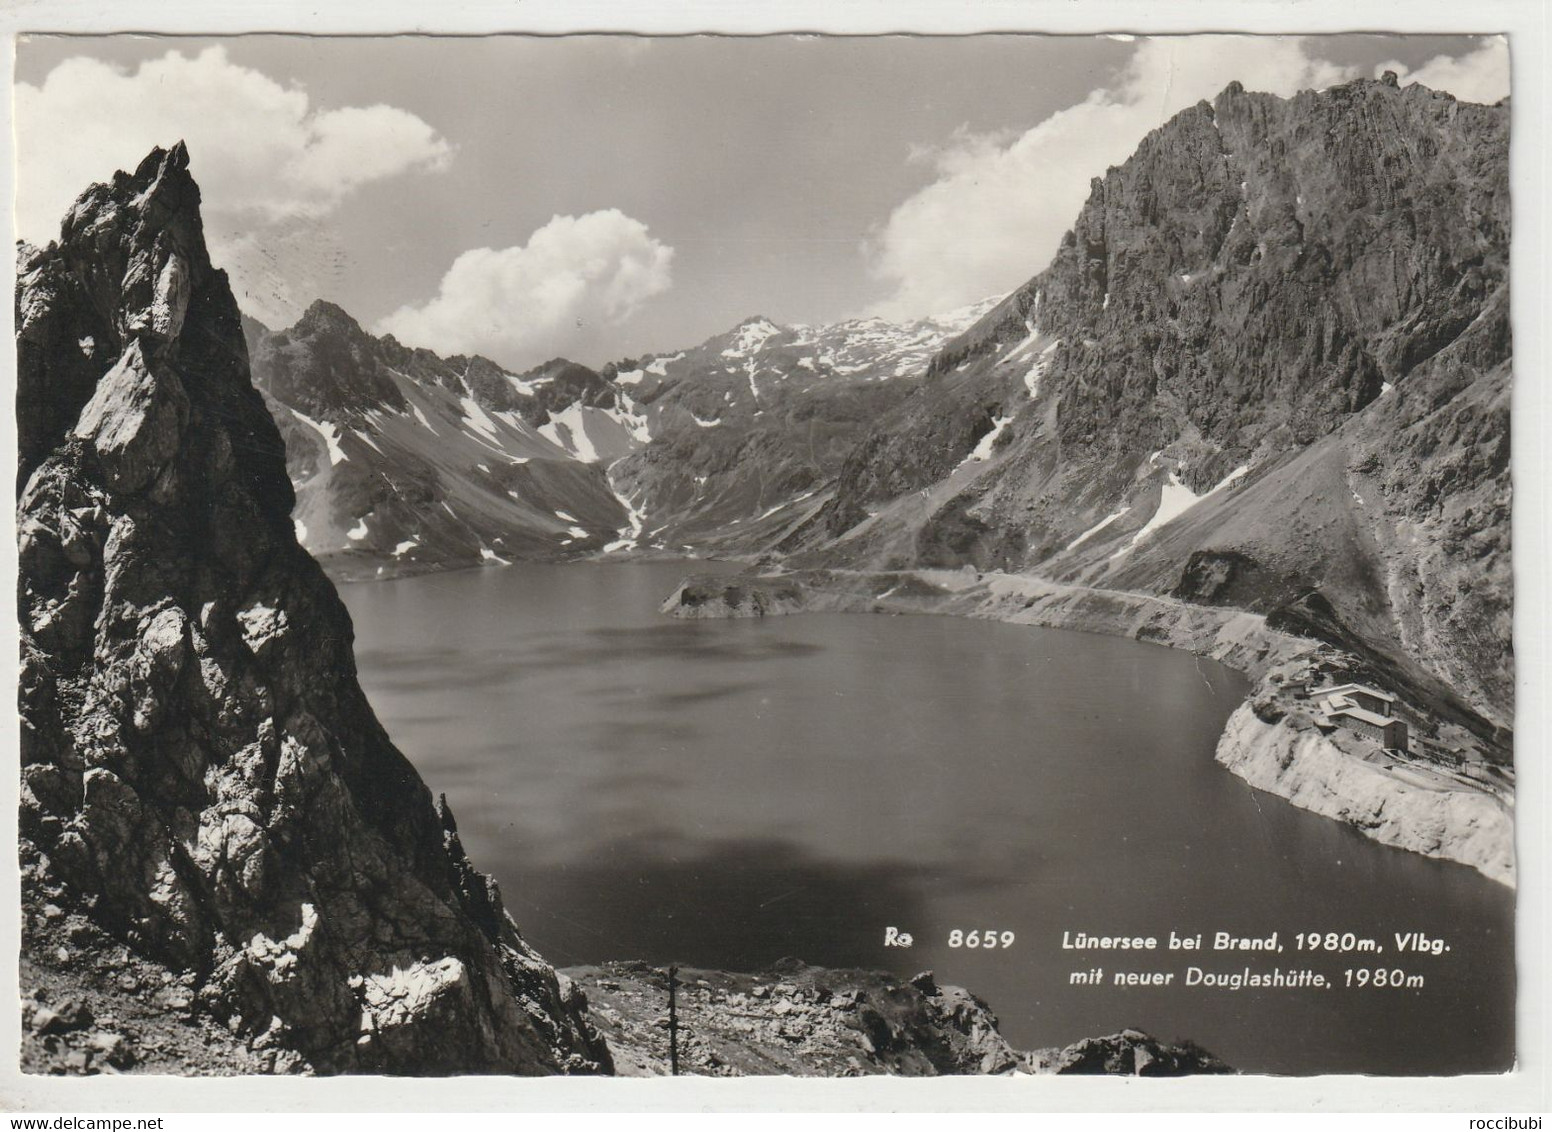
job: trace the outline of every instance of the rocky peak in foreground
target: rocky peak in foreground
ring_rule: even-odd
[[[17,294],[20,497],[18,501],[23,898],[42,923],[73,916],[176,977],[183,1007],[317,1071],[548,1073],[608,1069],[608,1053],[587,1021],[582,999],[527,945],[504,910],[498,889],[466,860],[453,821],[380,727],[356,679],[350,619],[330,583],[295,538],[282,440],[251,382],[240,319],[226,276],[209,262],[187,153],[180,144],[85,192],[65,219],[58,243],[22,253]],[[65,944],[50,961],[75,962]]]

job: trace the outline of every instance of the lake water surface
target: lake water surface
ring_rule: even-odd
[[[446,792],[473,862],[495,875],[524,934],[557,966],[620,958],[756,971],[787,955],[819,965],[934,972],[987,998],[1015,1045],[1040,1048],[1133,1026],[1167,1039],[1191,1038],[1248,1072],[1474,1073],[1508,1068],[1513,1055],[1513,893],[1465,868],[1386,848],[1251,788],[1213,763],[1215,740],[1248,686],[1238,673],[1183,652],[1107,637],[933,616],[809,615],[748,621],[675,621],[656,612],[691,563],[518,566],[342,586],[355,622],[361,679],[383,723],[435,792]],[[1189,965],[1216,972],[1313,967],[1338,984],[1334,989],[1215,990],[1181,985]],[[1348,932],[1377,939],[1383,955],[1311,956],[1294,951],[1299,931]],[[1158,936],[1158,952],[1078,952],[1062,949],[1063,932]],[[1344,989],[1342,971],[1382,966],[1425,976],[1422,989]],[[1284,954],[1237,956],[1210,950],[1216,930],[1262,937],[1278,931]],[[1007,951],[948,947],[952,929],[1015,933]],[[1441,956],[1397,955],[1392,934],[1419,931],[1450,945]],[[1177,972],[1171,987],[1119,988],[1110,981],[1118,970]],[[1202,953],[1164,951],[1169,932],[1207,935]],[[913,936],[910,950],[882,946],[889,926]],[[1103,967],[1100,986],[1071,985],[1071,974]]]

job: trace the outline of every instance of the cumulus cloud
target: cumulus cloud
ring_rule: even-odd
[[[406,344],[427,347],[442,353],[482,353],[520,368],[559,354],[601,356],[616,350],[617,329],[630,319],[642,303],[670,288],[673,249],[651,236],[646,225],[613,208],[580,216],[556,216],[531,235],[526,245],[500,249],[482,248],[461,253],[444,275],[436,296],[423,305],[403,307],[377,324],[377,333],[390,333]]]
[[[38,244],[56,237],[61,218],[86,185],[107,179],[114,169],[133,169],[154,146],[166,147],[183,138],[190,148],[192,169],[202,188],[208,239],[217,262],[234,269],[234,282],[244,289],[244,245],[279,228],[314,228],[361,186],[415,170],[442,171],[452,159],[452,146],[427,123],[406,110],[386,105],[316,108],[303,88],[283,85],[261,72],[232,62],[223,47],[211,47],[191,56],[172,50],[131,70],[86,57],[72,57],[56,65],[39,85],[17,84],[14,105],[18,162],[16,217],[19,237]],[[249,279],[249,290],[265,291],[263,280]]]
[[[133,168],[151,147],[186,140],[210,210],[245,214],[259,221],[326,214],[362,185],[414,169],[445,169],[453,149],[430,125],[407,111],[386,105],[319,110],[312,107],[305,89],[283,86],[261,72],[232,63],[223,47],[212,47],[190,57],[173,50],[130,71],[84,56],[60,62],[39,85],[17,84],[15,108],[19,165],[18,222],[24,239],[50,239],[65,211],[84,187],[116,168]]]
[[[1439,55],[1413,70],[1395,62],[1380,65],[1375,70],[1376,76],[1387,70],[1396,71],[1403,85],[1418,83],[1434,89],[1447,91],[1462,101],[1492,105],[1510,94],[1510,59],[1507,39],[1501,35],[1486,38],[1477,49],[1461,57]]]
[[[1308,41],[1282,36],[1192,36],[1143,39],[1116,81],[1013,138],[958,132],[937,148],[912,154],[935,164],[936,179],[897,207],[870,239],[868,249],[871,271],[891,288],[871,312],[891,317],[914,317],[945,311],[1016,287],[1049,262],[1088,195],[1090,179],[1129,157],[1145,134],[1188,105],[1214,97],[1233,79],[1248,87],[1287,96],[1301,89],[1317,89],[1356,77],[1356,71],[1312,57]],[[1462,94],[1449,84],[1485,83],[1502,40],[1461,59],[1436,58],[1410,77]]]

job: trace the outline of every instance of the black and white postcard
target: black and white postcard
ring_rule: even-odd
[[[20,1072],[23,1076],[1026,1077],[1084,1076],[1465,1078],[1516,1070],[1517,749],[1510,429],[1518,324],[1510,310],[1512,37],[1487,24],[1474,34],[478,35],[57,35],[40,25],[14,42]]]

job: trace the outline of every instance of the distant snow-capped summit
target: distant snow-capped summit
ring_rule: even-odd
[[[482,356],[443,356],[371,334],[339,306],[319,299],[292,327],[278,331],[244,320],[254,376],[287,440],[288,470],[296,488],[298,537],[337,574],[351,576],[612,552],[710,550],[755,539],[793,502],[813,498],[872,416],[903,398],[934,352],[990,304],[980,304],[943,317],[898,324],[871,317],[823,327],[783,326],[759,314],[693,348],[595,371],[561,357],[517,374]]]

